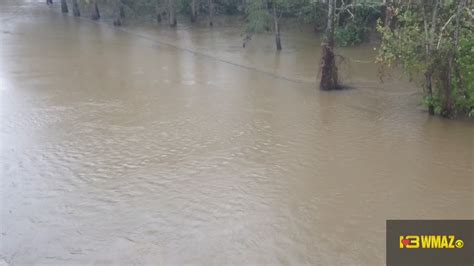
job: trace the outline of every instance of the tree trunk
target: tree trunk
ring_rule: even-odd
[[[168,0],[169,16],[169,25],[173,27],[175,27],[177,25],[176,12],[176,0]]]
[[[444,71],[441,74],[442,81],[444,94],[443,110],[441,114],[442,116],[447,117],[451,117],[453,114],[453,104],[451,96],[452,91],[451,80],[451,71],[453,63],[453,58],[451,55],[450,57]]]
[[[456,59],[457,55],[457,49],[459,45],[460,25],[460,17],[465,4],[466,4],[467,0],[460,0],[457,5],[454,33],[453,36],[454,46],[454,50],[449,52],[448,64],[445,68],[441,73],[441,77],[443,88],[444,93],[443,106],[442,116],[450,118],[454,115],[453,110],[454,103],[452,98],[453,88],[453,84],[452,79],[454,75],[455,80],[456,92],[462,95],[463,93],[463,85],[462,78],[460,74],[459,66],[455,59]]]
[[[68,8],[66,0],[61,0],[61,9],[62,13],[68,13]]]
[[[80,17],[80,12],[77,0],[72,0],[72,4],[73,14],[75,17]]]
[[[460,32],[461,25],[460,22],[460,18],[462,14],[462,11],[467,4],[467,0],[460,0],[457,9],[455,25],[454,40],[455,51],[458,51]],[[456,87],[457,91],[460,95],[464,95],[464,97],[469,98],[467,90],[465,89],[463,77],[462,78],[460,67],[459,65],[456,61],[454,64],[454,74],[456,78]],[[456,52],[455,54],[456,58],[458,55]]]
[[[425,74],[425,84],[426,92],[428,95],[430,99],[430,101],[428,105],[428,111],[430,115],[434,115],[434,106],[432,102],[433,98],[432,87],[432,76],[433,74],[431,70],[428,70]]]
[[[123,11],[122,0],[114,0],[114,16],[113,25],[116,26],[121,26],[124,13]]]
[[[125,11],[124,6],[122,2],[122,0],[120,0],[120,6],[119,13],[121,18],[124,19],[125,17]]]
[[[394,0],[386,1],[386,2],[384,6],[385,10],[384,26],[389,28],[393,30],[393,19],[395,15],[395,7],[393,1]]]
[[[281,40],[280,35],[280,30],[276,7],[276,1],[274,0],[272,4],[273,15],[274,25],[275,38],[276,48],[278,51],[282,50]]]
[[[337,74],[337,69],[334,52],[333,53],[335,43],[334,36],[335,18],[335,14],[336,0],[328,0],[328,19],[325,40],[322,46],[321,72],[320,89],[323,90],[333,90],[339,88]]]
[[[214,6],[213,0],[209,0],[208,3],[209,23],[209,24],[212,28],[213,24],[213,20]]]
[[[197,18],[197,0],[191,0],[191,21],[192,23],[196,22]]]
[[[98,7],[97,0],[91,0],[91,19],[94,20],[98,20],[100,17],[100,13]]]
[[[432,60],[433,48],[434,37],[436,30],[436,25],[437,15],[439,4],[439,0],[435,0],[434,6],[432,12],[431,25],[428,21],[429,19],[428,14],[426,10],[426,4],[428,3],[423,3],[422,7],[423,11],[423,17],[425,36],[425,41],[426,57],[428,68],[425,74],[425,87],[427,95],[430,100],[428,106],[430,116],[435,114],[434,110],[433,99],[433,87],[432,89],[433,81],[433,68],[431,60]]]
[[[157,22],[160,23],[162,20],[162,7],[161,0],[156,0],[156,4],[155,9]]]
[[[46,4],[49,6],[53,4],[53,0],[46,0]]]

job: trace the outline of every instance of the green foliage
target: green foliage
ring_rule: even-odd
[[[304,23],[313,23],[318,30],[324,30],[327,20],[327,9],[325,4],[316,1],[306,0],[302,0],[297,2],[294,6],[294,16],[300,21]]]
[[[267,10],[266,1],[262,0],[254,0],[248,3],[247,12],[247,22],[245,31],[250,34],[255,33],[261,32],[269,28],[271,24],[271,17]]]
[[[325,25],[325,21],[327,16],[327,9],[325,5],[317,1],[311,0],[248,0],[246,12],[247,18],[247,22],[246,33],[255,33],[270,29],[272,26],[272,18],[271,9],[274,5],[276,6],[278,19],[282,17],[293,18],[301,22],[308,23],[314,22],[317,24]]]
[[[365,35],[372,29],[374,24],[376,20],[380,18],[380,2],[376,3],[369,2],[371,3],[363,3],[347,9],[344,13],[340,15],[340,25],[336,29],[335,33],[336,43],[340,46],[344,47],[347,46],[353,46],[361,43],[365,39]]]
[[[425,25],[422,6],[418,6],[401,10],[397,17],[397,26],[393,30],[385,26],[379,21],[377,27],[382,39],[377,60],[381,64],[382,70],[386,67],[400,66],[409,77],[425,80],[425,88],[430,89],[426,82],[425,77],[432,77],[432,93],[427,92],[422,102],[425,106],[432,106],[436,114],[451,117],[459,115],[465,115],[474,116],[474,37],[474,33],[471,15],[463,9],[457,21],[458,2],[450,2],[441,6],[437,16],[435,28],[431,28],[431,21],[433,14],[426,15],[429,20]],[[426,11],[430,7],[423,3]]]
[[[396,64],[401,65],[406,74],[410,76],[414,73],[421,73],[425,72],[428,66],[426,62],[425,47],[425,39],[423,30],[419,16],[411,11],[406,11],[398,18],[402,26],[393,31],[389,28],[384,26],[380,19],[377,24],[377,30],[381,35],[382,39],[379,50],[379,55],[376,61],[390,67]]]
[[[353,46],[358,44],[362,42],[362,36],[364,32],[363,28],[351,23],[343,27],[340,27],[336,28],[335,33],[335,37],[337,45],[344,47],[349,46]]]
[[[470,117],[474,117],[474,37],[465,35],[461,38],[458,53],[457,63],[458,63],[460,67],[460,75],[453,80],[453,86],[460,92],[460,97],[456,98],[456,105],[457,109],[465,110]],[[463,87],[459,88],[458,85],[459,84],[463,85]]]
[[[156,0],[122,0],[122,2],[124,6],[125,12],[125,16],[128,17],[140,18],[147,17],[154,17],[155,13]]]
[[[358,24],[360,24],[366,26],[371,26],[380,18],[382,14],[381,13],[382,1],[362,1],[360,4],[355,6],[354,9],[354,18]]]
[[[191,14],[190,10],[191,4],[191,0],[177,0],[176,9],[177,7],[177,12],[179,13],[188,15]]]

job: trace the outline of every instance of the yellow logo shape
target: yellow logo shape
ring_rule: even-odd
[[[456,240],[455,244],[456,248],[462,248],[464,246],[464,242],[462,240],[458,239],[459,240]]]
[[[416,249],[420,248],[427,249],[446,249],[463,248],[464,242],[460,239],[456,239],[454,235],[409,235],[405,236],[400,236],[400,240],[399,244],[401,249],[407,248],[410,249]]]

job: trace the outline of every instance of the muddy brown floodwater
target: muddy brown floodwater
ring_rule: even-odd
[[[283,33],[283,52],[275,53],[271,36],[259,36],[245,50],[241,46],[240,28],[221,25],[212,28],[181,26],[175,31],[163,26],[129,26],[119,31],[105,24],[63,15],[56,8],[50,9],[42,1],[2,0],[0,4],[0,145],[1,179],[0,262],[11,264],[192,264],[211,265],[238,264],[382,265],[385,261],[385,219],[473,219],[473,150],[474,124],[464,121],[452,121],[428,116],[419,106],[420,90],[396,77],[382,84],[377,79],[373,47],[368,45],[338,51],[351,60],[346,81],[358,89],[335,92],[319,92],[315,80],[319,55],[319,40],[306,32]]]

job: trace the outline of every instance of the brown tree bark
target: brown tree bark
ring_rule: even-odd
[[[169,25],[173,27],[174,27],[177,25],[176,12],[176,0],[168,0],[168,6],[169,12],[168,10],[169,18]]]
[[[77,0],[72,0],[72,5],[73,15],[76,17],[80,17],[80,12]]]
[[[335,16],[336,0],[328,0],[328,19],[325,40],[322,46],[321,72],[320,89],[323,90],[334,90],[339,88],[338,81],[337,73],[337,69],[334,52],[335,40],[334,34],[335,28]]]
[[[92,20],[96,20],[100,19],[100,14],[98,6],[97,0],[91,0],[91,18]]]
[[[278,51],[282,50],[281,40],[280,35],[280,29],[278,17],[277,12],[276,1],[274,0],[272,4],[272,9],[274,24],[275,40],[276,48]]]
[[[61,9],[62,13],[68,13],[68,8],[66,0],[61,0]]]

